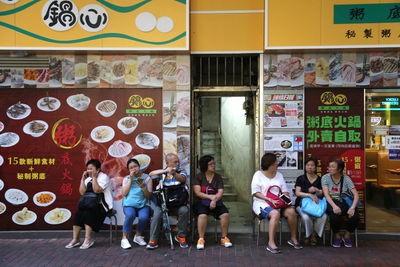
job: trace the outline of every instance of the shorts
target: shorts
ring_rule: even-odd
[[[260,208],[260,212],[261,211],[259,215],[263,217],[264,219],[266,219],[264,218],[269,219],[268,216],[271,211],[275,209],[273,208],[269,206],[267,207],[263,210]],[[285,208],[276,209],[274,210],[279,210],[280,216],[281,217],[283,218],[284,216],[284,211],[285,211],[287,207]]]
[[[201,201],[199,201],[193,205],[193,210],[196,215],[199,215],[204,214],[209,215],[211,212],[215,218],[218,219],[219,219],[220,216],[225,213],[229,213],[229,211],[226,206],[222,203],[222,204],[217,206],[213,209],[211,210],[209,207],[202,204]]]

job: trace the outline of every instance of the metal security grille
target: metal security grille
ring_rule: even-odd
[[[0,56],[0,68],[3,69],[24,68],[35,68],[40,69],[49,67],[49,58],[47,57],[19,57],[21,58],[15,57],[10,57]]]
[[[192,87],[207,87],[230,86],[240,86],[249,87],[258,86],[259,60],[259,55],[192,55]]]

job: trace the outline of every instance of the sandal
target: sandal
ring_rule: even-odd
[[[318,241],[317,237],[315,233],[313,233],[311,237],[311,245],[313,246],[317,245]]]

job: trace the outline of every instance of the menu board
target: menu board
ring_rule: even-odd
[[[354,183],[359,193],[361,202],[365,203],[364,192],[365,185],[364,170],[364,112],[363,99],[363,89],[347,89],[311,88],[306,91],[306,125],[305,129],[306,149],[306,155],[317,159],[317,174],[321,176],[326,173],[327,167],[330,160],[337,158],[341,158],[345,163],[345,168],[344,173],[348,175]],[[365,206],[359,207],[360,217],[360,227],[365,228]]]
[[[277,155],[278,164],[278,168],[283,169],[301,169],[302,167],[303,138],[303,135],[287,134],[264,134],[264,148],[265,152],[271,152]]]
[[[264,127],[269,128],[303,128],[304,123],[303,102],[303,94],[299,93],[285,94],[276,94],[264,93]]]
[[[94,158],[102,162],[102,171],[110,176],[114,200],[114,208],[121,212],[122,186],[122,177],[127,176],[126,163],[132,157],[137,158],[145,172],[160,168],[162,164],[162,95],[161,89],[42,89],[11,89],[1,89],[0,94],[0,148],[0,185],[0,217],[1,221],[0,230],[42,230],[71,229],[79,198],[79,185],[87,160]]]

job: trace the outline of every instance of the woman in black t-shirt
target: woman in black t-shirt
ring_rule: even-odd
[[[204,243],[205,245],[204,237],[207,224],[207,217],[210,212],[218,219],[220,220],[221,228],[221,237],[220,244],[226,247],[231,247],[232,243],[227,236],[229,224],[229,211],[222,202],[222,198],[224,191],[223,178],[215,172],[216,168],[214,158],[207,155],[200,158],[199,163],[201,172],[197,174],[193,182],[194,187],[195,201],[193,207],[194,213],[198,216],[197,223],[199,238],[197,245],[197,249],[204,249]]]
[[[316,169],[316,160],[311,158],[310,158],[305,161],[305,174],[298,177],[296,181],[295,187],[297,199],[295,204],[296,210],[299,214],[301,218],[302,222],[305,227],[305,243],[311,242],[311,245],[317,245],[317,236],[322,237],[326,221],[327,216],[325,213],[320,217],[314,217],[308,214],[301,211],[301,204],[302,198],[309,197],[313,199],[318,204],[319,200],[323,195],[321,181],[321,177],[315,173]]]

